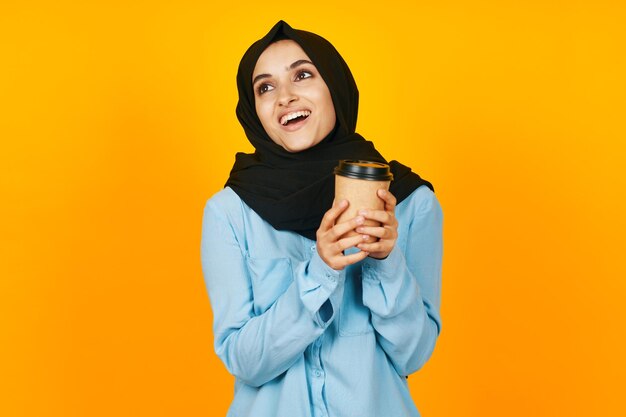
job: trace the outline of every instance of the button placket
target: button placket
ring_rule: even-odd
[[[315,416],[327,416],[326,405],[323,398],[323,391],[325,383],[325,372],[323,371],[321,357],[322,335],[311,345],[311,360],[312,374],[314,378],[312,382],[312,393],[314,400],[315,408],[317,412]]]

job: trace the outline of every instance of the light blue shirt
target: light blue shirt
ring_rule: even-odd
[[[442,241],[442,212],[436,197],[428,187],[422,185],[396,207],[399,234],[395,247],[385,260],[368,258],[341,271],[332,270],[318,255],[315,242],[293,232],[276,230],[253,211],[229,188],[222,189],[207,202],[204,213],[201,250],[203,271],[214,317],[214,348],[229,372],[236,377],[234,398],[227,415],[233,417],[348,417],[396,417],[419,416],[408,389],[406,377],[421,368],[431,355],[441,327],[440,308]]]

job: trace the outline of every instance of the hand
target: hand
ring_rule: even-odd
[[[353,230],[363,224],[364,220],[364,216],[359,216],[344,222],[334,225],[340,214],[345,211],[349,204],[347,200],[333,203],[333,207],[326,212],[316,233],[318,254],[327,265],[336,270],[341,270],[347,266],[359,262],[370,254],[366,251],[360,251],[356,253],[348,255],[343,254],[344,250],[355,246],[363,240],[361,235],[342,238],[348,231]]]
[[[369,256],[378,259],[383,259],[387,257],[395,245],[398,235],[397,231],[398,223],[394,213],[396,204],[396,198],[388,191],[380,188],[377,192],[378,196],[384,201],[384,210],[360,210],[358,214],[368,219],[380,222],[382,226],[376,227],[360,226],[356,228],[356,232],[362,234],[362,239],[367,239],[370,235],[378,238],[378,242],[368,243],[362,242],[356,246],[363,251],[369,252]]]

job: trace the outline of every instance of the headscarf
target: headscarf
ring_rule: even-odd
[[[355,132],[357,119],[359,94],[355,81],[347,64],[329,41],[313,33],[294,29],[281,20],[262,38],[250,46],[240,62],[237,77],[239,99],[236,109],[236,113],[248,139],[255,148],[254,154],[237,153],[235,162],[225,186],[231,187],[245,203],[276,229],[293,231],[313,240],[324,214],[332,205],[334,197],[334,168],[341,159],[365,160],[388,163],[371,143]],[[264,129],[256,112],[252,76],[257,60],[265,49],[272,43],[284,39],[290,39],[298,43],[311,60],[328,86],[336,113],[336,123],[334,128],[319,144],[299,152],[291,153],[272,141]],[[389,164],[394,177],[389,189],[399,203],[420,186],[425,185],[434,190],[430,183],[422,179],[409,168],[392,160]]]

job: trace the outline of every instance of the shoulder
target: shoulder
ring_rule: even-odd
[[[241,208],[242,204],[241,198],[229,187],[225,187],[210,197],[206,203],[205,207],[205,211],[208,209],[222,211],[231,211],[232,209]]]
[[[204,212],[205,221],[209,219],[231,223],[239,223],[237,219],[241,219],[246,208],[247,207],[236,193],[229,187],[225,187],[209,198],[205,205]]]
[[[408,212],[414,214],[425,214],[431,212],[435,212],[442,213],[442,208],[434,192],[424,184],[416,189],[406,198],[397,205],[397,210],[403,212]]]

